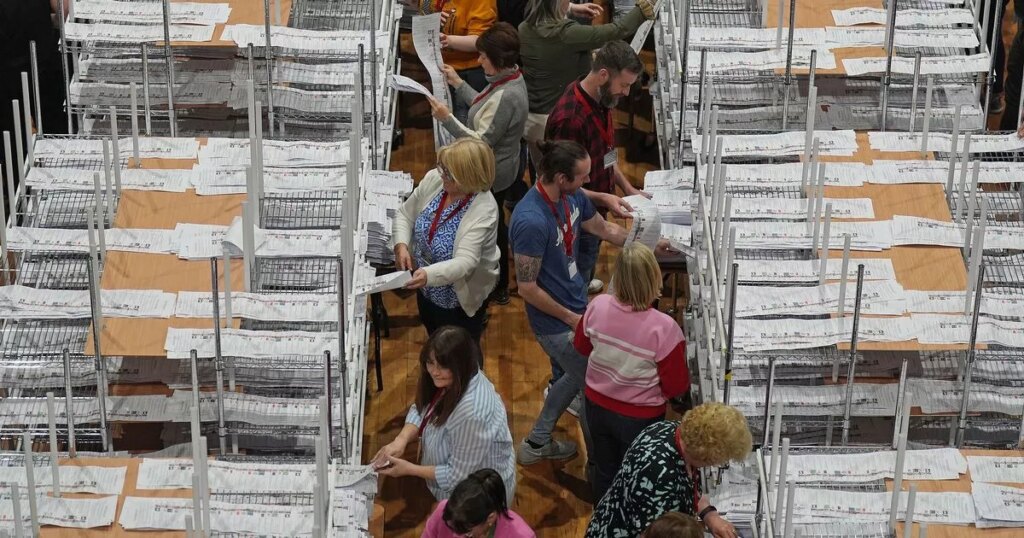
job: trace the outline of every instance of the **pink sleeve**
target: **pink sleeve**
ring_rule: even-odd
[[[443,520],[443,513],[447,500],[440,502],[427,521],[421,538],[444,538],[452,535],[448,530]]]

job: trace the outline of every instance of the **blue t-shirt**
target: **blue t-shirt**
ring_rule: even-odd
[[[567,256],[563,242],[562,223],[565,214],[564,203],[568,203],[574,234],[573,256],[577,256],[581,232],[580,225],[594,216],[595,208],[581,190],[564,198],[565,202],[557,201],[555,205],[558,212],[558,220],[537,188],[532,188],[515,207],[509,227],[511,250],[518,255],[542,258],[541,265],[537,280],[538,286],[546,292],[558,303],[575,313],[582,314],[587,307],[587,285],[579,271],[570,278],[569,269],[571,259]],[[559,319],[552,317],[527,303],[526,310],[531,327],[536,334],[544,335],[561,333],[574,330]]]

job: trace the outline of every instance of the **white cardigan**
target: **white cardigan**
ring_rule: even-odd
[[[496,284],[498,275],[499,251],[496,245],[498,208],[496,201],[488,190],[477,194],[463,216],[456,233],[452,258],[446,261],[434,263],[424,268],[427,275],[427,286],[434,287],[452,284],[461,306],[468,316],[473,316],[482,305]],[[434,197],[440,193],[443,187],[439,172],[435,168],[428,172],[397,213],[393,223],[392,246],[404,243],[412,249],[412,238],[415,220]]]

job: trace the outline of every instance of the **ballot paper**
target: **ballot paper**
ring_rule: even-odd
[[[943,184],[947,182],[950,165],[948,161],[898,160],[876,160],[868,168],[868,182],[878,184],[934,183]],[[978,183],[983,184],[1018,183],[1024,182],[1024,162],[994,161],[980,161]],[[958,182],[963,166],[958,161],[954,166],[954,180]],[[969,173],[973,173],[975,161],[965,163]]]
[[[334,357],[338,354],[338,334],[301,331],[257,331],[237,329],[225,329],[221,331],[222,345],[222,355],[240,357],[271,357],[281,355],[320,355],[329,350]],[[191,350],[195,349],[200,358],[215,357],[213,329],[187,329],[169,328],[164,345],[169,358],[189,358]]]
[[[905,296],[907,303],[908,311],[915,313],[945,313],[964,314],[966,304],[973,304],[975,292],[955,291],[929,291],[907,290]],[[988,288],[983,291],[980,313],[987,315],[1011,318],[1019,318],[1024,317],[1024,289],[1007,287],[1005,288]]]
[[[418,93],[427,96],[432,96],[431,92],[416,81],[408,77],[397,74],[389,74],[389,86],[400,92],[405,92]]]
[[[971,28],[915,29],[908,29],[904,28],[894,33],[894,46],[902,48],[924,48],[928,47],[949,48],[973,48],[979,45],[978,37]],[[827,28],[826,33],[826,39],[828,43],[845,48],[858,47],[885,47],[886,28]]]
[[[441,51],[440,38],[441,14],[435,13],[431,15],[412,17],[413,42],[417,55],[427,71],[431,80],[434,97],[451,110],[453,108],[451,95],[443,71],[444,62]],[[451,134],[441,128],[435,118],[434,123],[435,149],[448,145],[454,140]]]
[[[309,230],[276,230],[255,228],[254,233],[255,255],[263,257],[301,257],[330,256],[341,253],[341,240],[340,231],[336,230],[313,229]],[[224,242],[233,246],[238,253],[242,253],[243,239],[243,227],[241,217],[235,217],[224,236]]]
[[[931,245],[955,247],[964,247],[967,227],[962,223],[946,222],[923,218],[894,215],[892,222],[892,235],[893,245]],[[1024,249],[1024,228],[1008,226],[985,226],[984,247],[988,249],[997,249],[1020,250]]]
[[[903,133],[890,131],[888,132],[868,132],[871,148],[880,151],[921,151],[923,133]],[[1019,137],[1015,132],[1001,134],[971,134],[970,151],[974,153],[1010,152],[1024,149],[1024,138]],[[952,148],[952,135],[948,133],[929,133],[927,147],[928,151],[950,152]],[[960,136],[956,150],[960,152],[964,149],[966,142],[966,136]]]
[[[121,171],[121,185],[123,190],[137,190],[175,192],[185,192],[194,180],[195,173],[191,170],[170,170],[126,168]],[[26,177],[27,184],[40,189],[55,190],[75,190],[92,192],[95,186],[94,177],[96,170],[60,168],[32,167]],[[100,183],[105,186],[105,179],[100,171]]]
[[[121,83],[73,81],[68,89],[72,105],[92,107],[111,107],[127,108],[131,106],[131,93],[130,85]],[[188,79],[180,79],[175,77],[174,102],[175,106],[226,105],[232,97],[232,85],[230,81],[206,80],[195,77]],[[167,97],[166,83],[156,84],[151,81],[150,92],[151,102],[165,102]]]
[[[691,26],[689,30],[690,46],[702,48],[775,49],[777,34],[777,28],[771,28]],[[826,43],[826,30],[821,28],[795,28],[793,34],[793,48],[819,48]],[[783,32],[782,47],[786,48],[788,41],[788,32]],[[680,31],[676,35],[683,35]]]
[[[632,223],[625,239],[625,245],[635,242],[639,242],[654,251],[661,237],[661,228],[662,224],[658,206],[652,201],[641,195],[637,195],[639,199],[635,197],[627,197],[630,204],[633,208],[632,217]]]
[[[717,137],[722,141],[723,157],[761,156],[778,157],[805,154],[807,133],[801,131],[751,135],[721,135]],[[820,143],[820,155],[843,156],[853,156],[858,148],[855,131],[814,131],[813,135]],[[694,130],[691,136],[694,153],[704,153],[702,137]]]
[[[786,403],[785,412],[787,416],[842,416],[845,410],[846,394],[846,385],[801,386],[775,385],[775,398]],[[877,384],[857,383],[853,385],[852,412],[854,416],[891,416],[895,413],[898,387],[894,384]],[[765,389],[759,386],[737,385],[730,388],[730,404],[738,408],[747,416],[760,416],[764,411]]]
[[[163,5],[159,2],[138,2],[103,0],[75,0],[73,10],[75,18],[96,21],[142,24],[163,24]],[[169,20],[171,24],[197,24],[202,25],[226,23],[231,11],[230,4],[220,3],[170,2],[169,7]]]
[[[301,141],[264,139],[262,147],[263,151],[262,161],[265,169],[277,167],[284,168],[318,168],[347,165],[350,153],[349,140],[327,141]],[[206,168],[230,167],[237,168],[250,165],[251,156],[248,138],[210,138],[198,153],[199,167]],[[369,138],[362,138],[362,155],[369,155]]]
[[[60,465],[60,490],[64,493],[85,493],[105,495],[119,495],[123,488],[126,472],[126,467],[104,467],[92,466]],[[26,471],[23,466],[0,467],[0,482],[7,484],[17,483],[21,488],[27,488],[27,480]],[[35,487],[50,490],[53,481],[51,465],[34,467]]]
[[[210,501],[210,524],[212,532],[250,534],[268,537],[311,536],[313,524],[312,506],[300,505],[238,504],[216,501]],[[193,516],[192,499],[129,497],[125,498],[119,520],[120,525],[127,531],[160,530],[171,530],[184,531],[186,516]]]
[[[284,293],[266,294],[243,292],[232,292],[231,297],[232,315],[235,317],[267,321],[338,322],[338,304],[337,295],[309,293],[293,294]],[[213,300],[210,292],[178,292],[174,316],[181,318],[211,318],[213,313]],[[219,304],[220,315],[225,316],[225,295],[221,292]]]
[[[255,462],[235,462],[211,460],[207,463],[209,474],[209,487],[212,493],[240,492],[263,493],[312,493],[313,487],[316,477],[316,466],[312,464],[267,463]],[[139,467],[137,489],[192,489],[193,460],[189,459],[144,459]]]
[[[968,456],[967,461],[971,474],[971,480],[976,483],[983,482],[1024,483],[1024,457],[1016,456]]]
[[[976,527],[981,528],[1016,527],[1024,527],[1024,488],[1014,487],[992,484],[975,481],[972,485],[972,496],[977,515]]]
[[[39,524],[67,528],[93,528],[109,526],[114,522],[118,499],[116,495],[97,498],[85,498],[55,497],[40,495],[36,499]],[[9,489],[0,494],[0,521],[7,522],[13,521],[13,509]],[[20,509],[23,525],[27,527],[30,523],[30,512],[27,495],[20,499]]]
[[[803,185],[802,177],[805,163],[791,163],[761,164],[728,164],[725,168],[725,179],[727,187],[731,190],[751,191],[764,190],[774,191]],[[862,163],[830,163],[825,168],[825,186],[860,187],[870,176],[869,165]],[[701,182],[706,182],[707,167],[702,167],[698,170]]]
[[[370,51],[370,32],[359,30],[334,30],[328,31],[307,29],[284,26],[271,26],[271,45],[282,54],[329,55],[333,58],[341,57],[357,60],[359,45],[363,45],[367,56]],[[265,47],[266,41],[265,25],[261,24],[256,25],[246,24],[229,24],[224,26],[220,40],[234,42],[236,46],[244,49],[251,43],[259,50]],[[378,50],[378,59],[382,55],[385,47],[390,46],[391,38],[388,33],[378,31],[375,39]]]
[[[838,312],[840,284],[835,283],[808,287],[786,286],[780,287],[739,285],[736,291],[735,315],[739,318],[762,316],[797,315],[825,315]],[[895,280],[865,281],[861,297],[862,312],[867,314],[902,315],[906,309],[903,288]],[[844,303],[846,311],[852,311],[855,306],[856,293],[848,288]]]
[[[67,40],[90,43],[130,43],[137,44],[141,42],[164,42],[164,27],[155,25],[139,25],[104,23],[88,23],[66,22],[64,28]],[[172,42],[208,42],[212,40],[215,25],[193,25],[171,24],[169,34]]]
[[[800,521],[801,517],[877,521],[889,520],[892,496],[890,492],[843,491],[814,488],[796,488],[793,511]],[[914,521],[952,525],[968,525],[975,522],[974,504],[970,493],[947,493],[917,492],[915,499]],[[898,519],[905,519],[908,492],[900,492]]]
[[[110,139],[90,138],[47,138],[43,137],[36,140],[33,150],[34,157],[38,159],[52,158],[59,159],[79,158],[102,159],[104,140]],[[149,137],[139,136],[139,158],[184,159],[195,159],[199,152],[199,145],[197,140],[189,138]],[[126,159],[133,156],[132,137],[121,137],[118,142],[121,159]]]
[[[7,230],[8,249],[13,251],[68,252],[89,253],[88,230],[69,229],[15,227]],[[173,230],[113,228],[106,230],[105,237],[107,251],[117,251],[151,253],[173,253],[177,251],[178,236]]]
[[[967,56],[955,56],[923,57],[920,66],[919,74],[924,76],[931,75],[962,74],[967,73],[983,73],[988,71],[990,64],[989,54],[984,53]],[[880,74],[885,72],[888,59],[884,57],[873,57],[869,58],[855,58],[843,60],[843,66],[848,76],[860,76],[870,74]],[[915,57],[892,57],[891,72],[895,74],[913,75],[915,71]]]
[[[368,280],[356,283],[353,287],[354,293],[366,295],[397,289],[405,286],[412,279],[412,273],[409,271],[397,271],[391,273],[375,276]]]
[[[742,319],[736,321],[734,342],[737,347],[746,351],[759,351],[783,349],[803,349],[828,346],[850,341],[852,333],[853,321],[851,317],[829,319],[806,319],[794,318],[772,319]],[[896,318],[861,318],[858,328],[860,342],[899,342],[913,340],[919,327],[908,317]]]
[[[35,288],[18,285],[0,286],[0,317],[8,319],[84,319],[92,316],[90,290],[58,290]],[[103,317],[168,318],[173,314],[175,306],[175,295],[158,290],[109,290],[105,289],[100,291]]]
[[[787,198],[759,198],[733,197],[731,205],[731,215],[733,219],[765,219],[788,220],[806,220],[809,212],[808,207],[809,203],[813,206],[815,202],[806,198],[797,199]],[[874,219],[874,213],[871,198],[841,199],[825,198],[821,205],[823,211],[827,204],[832,204],[832,218],[857,219]]]
[[[631,47],[638,55],[642,48],[657,18],[661,11],[664,0],[657,0],[653,8],[655,15],[654,19],[645,20],[636,31],[631,42]]]
[[[947,8],[945,9],[900,9],[896,11],[896,27],[901,28],[918,26],[923,27],[941,27],[957,25],[973,25],[975,21],[973,13],[969,10]],[[888,25],[887,11],[881,8],[859,7],[842,10],[832,10],[832,16],[837,26],[852,26],[864,24]]]
[[[789,283],[818,281],[820,277],[820,260],[736,260],[739,266],[737,275],[740,282],[785,282]],[[848,282],[855,281],[857,274],[857,266],[862,263],[865,267],[865,280],[892,280],[896,278],[891,259],[869,259],[859,258],[850,262],[847,271]],[[841,279],[842,259],[831,258],[826,262],[826,280],[837,280]],[[848,296],[850,293],[848,284]]]
[[[756,250],[775,249],[809,249],[814,243],[806,223],[777,221],[743,221],[731,223],[731,229],[736,231],[736,248]],[[890,248],[893,243],[892,225],[890,221],[865,221],[861,222],[831,222],[830,237],[839,239],[848,234],[851,239],[851,250],[879,251]],[[835,248],[842,248],[838,241],[830,244]]]
[[[693,168],[684,168],[686,169],[664,170],[654,170],[646,172],[644,180],[643,190],[650,193],[663,190],[688,189],[692,189],[694,172]]]
[[[844,454],[788,454],[786,480],[800,483],[862,483],[894,478],[897,452],[891,451]],[[935,449],[906,451],[902,479],[909,480],[957,480],[961,474],[966,473],[968,463],[958,450],[953,448],[941,448]],[[771,456],[765,455],[766,464],[771,462]]]
[[[915,404],[919,406],[924,414],[951,414],[960,412],[963,398],[962,384],[955,381],[920,379],[909,379],[909,384],[915,396]],[[1018,415],[1024,405],[1024,395],[1018,387],[1010,387],[972,382],[970,388],[970,395],[968,406],[968,413],[997,413],[1013,416]]]
[[[741,71],[766,71],[787,68],[787,54],[785,48],[779,50],[773,49],[758,52],[712,51],[706,53],[706,71],[713,74]],[[812,50],[816,50],[816,69],[836,69],[836,59],[834,55],[824,44],[815,48],[794,48],[792,52],[791,65],[793,69],[809,69]],[[700,78],[701,52],[691,49],[688,55],[688,74],[695,79]],[[675,65],[673,60],[672,70],[681,71],[681,67]]]

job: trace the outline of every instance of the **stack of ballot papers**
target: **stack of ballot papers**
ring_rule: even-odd
[[[977,516],[976,528],[1024,527],[1024,488],[979,482],[972,482],[972,495]]]
[[[92,317],[92,305],[89,290],[65,290],[39,289],[18,285],[0,286],[0,317],[8,319],[80,319]],[[103,317],[167,318],[173,315],[176,298],[174,294],[156,290],[104,290],[100,291]]]

